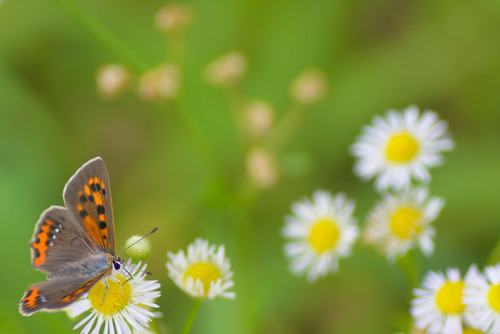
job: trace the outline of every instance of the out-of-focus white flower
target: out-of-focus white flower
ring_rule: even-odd
[[[450,150],[454,147],[454,143],[450,138],[446,122],[438,119],[438,115],[430,111],[424,111],[421,115],[417,107],[411,106],[401,112],[393,110],[388,111],[385,117],[375,116],[372,125],[364,127],[363,131],[351,148],[351,152],[357,159],[354,170],[364,181],[376,177],[375,185],[378,190],[385,190],[389,188],[399,190],[409,186],[412,178],[422,182],[430,182],[428,168],[440,165],[443,160],[441,152]]]
[[[305,198],[301,201],[292,204],[293,215],[285,216],[285,225],[282,231],[282,236],[289,240],[285,245],[285,255],[291,260],[291,271],[297,275],[301,275],[307,272],[308,281],[314,281],[319,277],[325,276],[330,271],[334,273],[338,270],[338,263],[339,259],[350,255],[352,247],[359,233],[353,213],[355,205],[354,200],[348,200],[344,194],[340,193],[333,197],[331,193],[324,191],[315,191],[311,200]]]
[[[425,256],[429,256],[433,253],[434,247],[433,239],[435,234],[435,229],[431,224],[437,217],[444,204],[444,200],[436,197],[429,198],[429,191],[424,187],[418,187],[414,188],[410,188],[395,194],[386,194],[383,201],[379,202],[376,206],[369,214],[367,220],[367,224],[364,235],[365,240],[382,248],[388,259],[392,262],[399,256],[403,256],[411,249],[418,246]]]

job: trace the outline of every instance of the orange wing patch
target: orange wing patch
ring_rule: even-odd
[[[37,286],[31,286],[27,291],[24,298],[21,301],[22,305],[23,303],[23,308],[29,311],[34,309],[36,308],[47,301],[45,297],[41,295],[40,296],[39,287]]]
[[[97,282],[105,275],[110,272],[109,271],[101,275],[99,275],[93,278],[79,286],[73,291],[67,295],[59,299],[58,301],[64,303],[68,303],[72,302],[78,298],[83,294],[92,286]]]
[[[39,233],[37,234],[37,238],[35,242],[31,245],[35,252],[34,263],[35,266],[38,267],[44,264],[46,260],[47,254],[47,250],[49,250],[52,243],[51,239],[54,235],[51,231],[51,226],[55,226],[51,220],[47,219],[40,227]]]
[[[105,183],[97,177],[89,178],[88,183],[84,185],[84,189],[78,193],[79,202],[76,206],[77,211],[83,220],[83,226],[91,240],[100,245],[104,249],[108,248],[108,233],[107,226],[108,222],[106,218],[105,200],[106,190]]]

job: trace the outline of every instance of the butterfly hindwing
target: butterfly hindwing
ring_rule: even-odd
[[[44,310],[50,310],[62,308],[74,301],[86,292],[96,283],[102,278],[108,274],[108,272],[104,272],[94,277],[76,276],[62,280],[55,280],[37,283],[28,288],[20,302],[19,310],[21,314],[28,316],[37,311]]]
[[[108,174],[104,163],[102,159],[97,157],[84,164],[69,180],[64,189],[63,195],[66,206],[75,216],[82,226],[91,241],[105,252],[115,255],[115,238],[112,205]]]
[[[93,246],[82,227],[76,220],[73,214],[67,208],[56,206],[52,206],[44,211],[36,225],[30,246],[32,255],[32,264],[35,269],[49,273],[57,271],[67,267],[68,263],[76,261],[89,256],[97,250],[97,247]]]

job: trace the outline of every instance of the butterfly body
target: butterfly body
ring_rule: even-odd
[[[108,175],[104,163],[101,158],[97,157],[87,162],[70,178],[63,191],[63,196],[66,207],[52,206],[43,212],[35,227],[33,237],[30,243],[32,262],[34,269],[47,273],[47,281],[34,284],[26,291],[20,302],[20,313],[24,315],[30,315],[36,311],[57,309],[65,307],[86,292],[95,284],[112,273],[112,269],[120,269],[120,261],[115,255],[115,239],[114,226]]]

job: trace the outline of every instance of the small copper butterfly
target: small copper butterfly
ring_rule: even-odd
[[[52,206],[43,212],[35,227],[33,237],[30,243],[32,262],[34,269],[47,273],[47,281],[34,284],[28,288],[20,302],[20,313],[26,316],[41,310],[50,310],[63,308],[74,301],[87,291],[96,283],[110,274],[113,269],[119,270],[122,262],[115,254],[115,236],[110,188],[107,170],[103,161],[99,156],[86,163],[76,171],[64,187],[63,196],[66,207]]]

